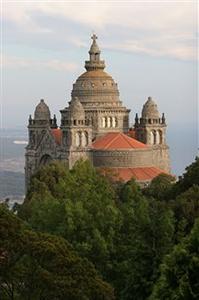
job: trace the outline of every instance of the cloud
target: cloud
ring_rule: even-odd
[[[162,39],[161,43],[159,43],[159,39],[157,36],[157,39],[153,39],[154,46],[150,46],[152,41],[150,38],[150,42],[148,39],[142,40],[135,40],[137,39],[129,40],[125,40],[121,43],[115,42],[117,43],[107,43],[104,48],[117,50],[130,52],[138,54],[146,54],[155,57],[166,57],[183,60],[186,61],[196,60],[197,58],[197,49],[190,45],[189,44],[185,45],[181,45],[173,41],[172,42],[172,38],[167,37]],[[171,40],[174,47],[170,47],[171,43]]]
[[[105,39],[105,44],[109,48],[121,51],[129,51],[133,53],[140,53],[155,56],[165,56],[185,60],[192,60],[196,59],[196,50],[197,44],[196,40],[197,22],[197,6],[196,2],[190,0],[185,2],[179,1],[149,1],[139,2],[135,1],[123,2],[118,1],[112,2],[79,0],[78,2],[59,2],[37,1],[33,4],[31,2],[23,3],[8,3],[4,5],[4,10],[3,17],[8,21],[15,23],[17,28],[24,32],[37,33],[39,38],[39,34],[43,34],[50,33],[50,39],[54,37],[79,47],[86,47],[85,35],[78,36],[77,30],[71,28],[69,31],[70,24],[79,26],[80,33],[84,27],[86,32],[94,30]],[[63,28],[58,29],[55,25],[55,19],[58,25],[60,20],[66,23],[65,34]],[[41,22],[48,17],[48,22]]]
[[[57,59],[46,60],[40,61],[36,60],[28,59],[12,56],[4,56],[2,59],[1,63],[2,67],[9,68],[30,68],[30,67],[34,69],[48,69],[58,71],[65,71],[72,72],[76,70],[78,66],[74,63],[61,61]]]

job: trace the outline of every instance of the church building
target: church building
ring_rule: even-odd
[[[107,170],[112,173],[116,180],[128,181],[133,177],[136,181],[142,185],[146,185],[155,177],[161,173],[170,173],[169,147],[166,143],[166,122],[164,113],[160,116],[157,105],[150,96],[143,106],[141,116],[136,113],[134,126],[129,128],[129,117],[130,109],[126,108],[120,99],[118,85],[109,74],[104,71],[105,67],[105,61],[100,59],[100,50],[97,43],[97,35],[92,35],[92,43],[89,52],[89,60],[85,61],[85,72],[79,76],[73,86],[71,97],[67,107],[60,110],[61,116],[61,123],[59,127],[57,124],[56,115],[52,116],[49,108],[42,98],[41,102],[36,106],[33,119],[30,114],[28,127],[29,135],[29,140],[26,150],[25,175],[27,189],[32,175],[43,165],[48,163],[53,160],[63,161],[68,168],[72,168],[76,161],[80,159],[90,160],[94,167],[99,168],[104,174]]]

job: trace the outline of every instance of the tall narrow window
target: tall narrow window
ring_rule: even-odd
[[[114,117],[112,117],[112,127],[115,128],[116,126],[116,118]]]
[[[105,128],[106,126],[106,124],[105,117],[102,117],[102,127]]]
[[[110,128],[111,126],[111,117],[108,117],[107,120],[107,127]]]
[[[79,147],[81,146],[81,132],[76,132],[76,146]]]
[[[151,144],[156,144],[156,131],[154,130],[150,132],[152,133],[149,135],[151,135],[150,139],[151,137]]]
[[[159,130],[159,144],[162,144],[163,143],[163,139],[162,132],[163,131]]]

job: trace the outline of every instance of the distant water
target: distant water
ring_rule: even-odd
[[[0,132],[0,200],[4,199],[7,197],[11,199],[11,203],[16,201],[19,202],[23,199],[25,191],[24,182],[24,168],[25,160],[24,158],[26,145],[23,143],[19,143],[21,142],[27,141],[27,134],[25,130],[8,129],[4,130],[1,129]],[[20,141],[17,144],[13,141]]]
[[[26,143],[25,145],[24,142],[27,141],[27,133],[23,130],[14,130],[10,129],[2,130],[1,128],[0,133],[0,171],[8,171],[19,172],[24,173],[24,166],[25,161],[24,159]],[[17,141],[18,143],[15,142]]]
[[[181,126],[170,125],[168,128],[167,140],[170,147],[171,166],[173,174],[177,175],[178,176],[183,174],[181,173],[184,173],[186,167],[192,163],[195,159],[198,154],[198,129],[197,125],[195,126],[191,125]]]

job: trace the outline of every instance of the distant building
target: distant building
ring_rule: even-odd
[[[129,116],[130,110],[125,107],[120,100],[118,87],[112,77],[104,71],[105,67],[105,62],[100,59],[100,50],[96,41],[97,37],[93,34],[92,39],[93,41],[89,51],[89,60],[85,62],[85,66],[86,72],[79,76],[73,86],[71,97],[68,107],[61,110],[61,124],[58,128],[56,117],[51,118],[51,114],[49,108],[43,99],[36,107],[33,119],[30,115],[28,128],[29,132],[29,141],[26,151],[26,163],[25,167],[26,187],[28,186],[31,175],[35,173],[39,167],[53,160],[57,160],[64,161],[70,169],[81,158],[90,160],[96,168],[100,168],[105,172],[106,170],[113,171],[114,176],[118,179],[126,181],[133,177],[139,182],[143,184],[147,183],[153,178],[163,172],[170,173],[169,147],[166,143],[166,123],[164,114],[160,115],[156,104],[150,96],[143,106],[141,117],[136,114],[134,127],[129,129]]]

